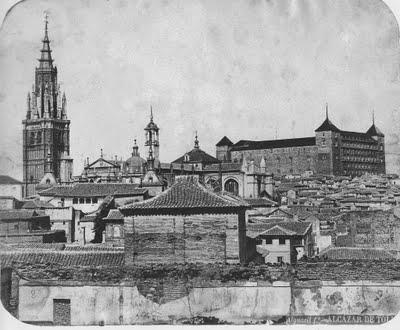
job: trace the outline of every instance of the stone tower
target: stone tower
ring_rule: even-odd
[[[158,126],[154,123],[153,119],[153,115],[152,108],[151,106],[150,120],[149,124],[145,127],[145,146],[149,147],[149,155],[151,152],[153,159],[153,164],[154,166],[158,166],[159,162],[159,130]]]
[[[328,113],[328,104],[326,104],[326,119],[315,131],[316,140],[316,144],[318,148],[317,159],[317,173],[325,175],[341,175],[340,150],[341,143],[340,134],[340,130],[330,121]]]
[[[70,122],[67,118],[66,107],[66,98],[65,93],[61,94],[60,87],[57,80],[57,67],[53,65],[53,61],[50,46],[50,41],[48,35],[48,22],[46,14],[44,38],[42,42],[41,56],[39,60],[39,65],[35,70],[35,80],[32,87],[32,91],[28,93],[26,119],[22,120],[23,128],[23,173],[24,195],[29,196],[35,194],[37,185],[50,169],[58,183],[65,183],[71,180],[72,172],[72,160],[69,155],[70,149]]]

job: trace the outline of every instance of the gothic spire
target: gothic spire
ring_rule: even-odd
[[[48,15],[49,14],[45,13],[45,29],[44,38],[42,41],[43,43],[41,51],[41,57],[39,60],[40,63],[39,68],[42,69],[53,69],[53,64],[52,66],[53,61],[51,56],[50,41],[48,35]]]

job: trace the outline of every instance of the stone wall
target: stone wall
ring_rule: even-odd
[[[276,148],[274,149],[247,150],[241,151],[232,151],[231,154],[232,161],[240,162],[244,157],[249,163],[252,158],[258,167],[263,156],[266,160],[266,167],[268,171],[276,175],[291,174],[301,174],[307,171],[311,171],[316,172],[317,168],[317,162],[318,146],[306,146],[304,147]]]
[[[349,241],[348,246],[361,247],[373,247],[382,248],[393,251],[400,251],[400,220],[393,214],[393,210],[389,210],[387,211],[360,211],[348,212],[342,216],[338,223],[346,225],[349,231]]]
[[[152,215],[129,217],[125,218],[125,237],[126,265],[156,263],[179,263],[190,262],[213,263],[223,262],[238,263],[245,260],[245,230],[244,215],[232,214],[199,214],[195,215]]]
[[[20,320],[31,322],[53,322],[53,299],[71,299],[71,325],[114,325],[118,324],[179,323],[183,320],[201,316],[212,316],[221,320],[239,324],[261,320],[276,319],[282,317],[310,315],[396,315],[400,308],[400,282],[345,282],[311,281],[294,284],[287,282],[241,282],[227,284],[214,282],[190,285],[159,280],[152,283],[127,283],[119,285],[102,284],[91,285],[87,283],[44,284],[29,282],[20,284]]]
[[[357,282],[348,282],[342,283],[326,281],[310,281],[297,284],[292,290],[293,298],[292,311],[291,315],[384,315],[396,315],[400,310],[400,284],[398,281],[391,283],[384,283],[363,281]]]

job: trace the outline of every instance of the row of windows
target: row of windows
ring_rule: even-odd
[[[346,163],[342,165],[344,166],[342,167],[349,169],[369,169],[376,168],[376,166],[368,164],[350,164]]]
[[[372,156],[376,155],[376,153],[375,151],[367,150],[349,149],[343,149],[343,155],[359,155],[368,156]]]
[[[73,204],[94,204],[98,203],[98,199],[97,197],[93,197],[91,198],[73,198]]]
[[[369,144],[360,144],[346,143],[342,143],[342,147],[345,148],[361,149],[376,150],[383,150],[383,145],[379,145],[379,148],[377,145],[373,145],[368,143]]]
[[[383,160],[379,158],[363,157],[343,157],[342,160],[345,161],[356,162],[373,163],[379,163],[383,162]]]
[[[272,241],[273,239],[269,237],[265,238],[267,239],[260,239],[256,240],[256,244],[259,245],[272,244]],[[279,238],[279,245],[285,245],[286,243],[286,239],[284,238]]]

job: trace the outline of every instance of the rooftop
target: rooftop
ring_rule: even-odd
[[[263,222],[259,221],[254,223],[247,223],[247,236],[254,238],[260,236],[301,236],[305,235],[310,228],[311,228],[312,224],[308,222],[292,222],[286,221],[270,223]]]
[[[333,247],[326,250],[320,254],[321,257],[326,258],[332,260],[392,260],[397,259],[393,255],[384,249],[372,248],[345,247]]]
[[[103,218],[103,220],[123,220],[123,214],[117,209],[111,209],[108,214],[107,217]]]
[[[339,129],[330,121],[328,117],[327,117],[323,123],[315,130],[316,132],[327,131],[340,132],[340,129]]]
[[[220,163],[220,161],[199,148],[195,148],[188,152],[174,161],[172,162],[175,163],[193,163],[212,164],[216,164]]]
[[[22,208],[25,209],[34,209],[51,208],[55,208],[55,206],[48,202],[39,200],[30,200],[23,202]]]
[[[297,147],[314,146],[316,145],[316,141],[315,137],[306,137],[302,138],[287,139],[275,140],[254,141],[248,140],[241,140],[232,146],[232,151],[245,150],[269,149],[280,148]]]
[[[71,251],[50,250],[48,251],[42,250],[38,252],[34,251],[20,250],[4,251],[0,253],[0,262],[2,267],[10,266],[14,263],[23,263],[36,264],[45,263],[58,264],[63,267],[78,266],[84,267],[113,266],[124,266],[124,252],[120,250],[91,250],[89,251],[82,249],[83,250]]]
[[[20,220],[26,219],[30,219],[40,215],[35,210],[17,209],[13,209],[11,210],[0,210],[0,220],[13,220],[22,219]]]
[[[21,184],[22,186],[22,182],[11,177],[6,175],[0,175],[0,184]]]
[[[205,209],[219,209],[224,208],[233,209],[244,208],[248,207],[247,203],[236,201],[223,195],[219,195],[209,190],[199,183],[198,178],[194,176],[180,176],[182,177],[177,177],[175,183],[168,189],[151,199],[136,203],[120,208],[121,212],[125,215],[129,215],[142,210],[148,210],[151,212],[158,212],[162,210]]]
[[[40,196],[67,197],[103,197],[111,195],[116,196],[131,196],[144,195],[148,190],[143,188],[138,188],[138,185],[134,184],[114,183],[78,183],[72,186],[56,186],[46,190],[39,192]]]
[[[222,146],[229,146],[233,145],[233,143],[230,139],[225,136],[216,144],[217,147]]]

